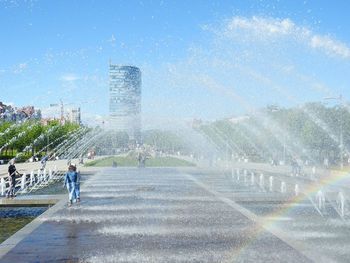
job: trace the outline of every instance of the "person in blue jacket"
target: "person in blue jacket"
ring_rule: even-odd
[[[41,166],[40,170],[44,170],[47,162],[49,160],[49,156],[47,155],[45,155],[41,160]]]
[[[76,178],[75,189],[75,194],[76,202],[80,202],[80,186],[81,176],[79,171],[77,171],[77,168],[75,164],[72,164],[75,174],[76,172],[76,176],[77,180]]]
[[[75,191],[77,180],[77,174],[74,170],[75,167],[72,165],[70,165],[66,174],[65,175],[64,182],[64,186],[68,188],[67,189],[69,193],[69,201],[68,205],[71,206],[75,197],[76,189]]]

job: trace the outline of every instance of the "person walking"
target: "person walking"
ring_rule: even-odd
[[[73,169],[76,174],[76,179],[77,177],[75,185],[75,194],[76,202],[80,202],[80,186],[81,176],[79,171],[77,171],[77,169],[76,165],[72,164],[74,168]]]
[[[73,165],[69,165],[67,173],[65,174],[64,183],[64,187],[68,187],[67,188],[69,195],[69,201],[68,206],[71,206],[73,202],[73,199],[75,199],[75,195],[76,191],[75,188],[77,180],[77,174],[74,170],[74,166]]]
[[[12,198],[16,196],[15,192],[16,182],[16,174],[20,175],[16,169],[15,164],[15,160],[13,159],[10,163],[9,167],[8,168],[8,173],[10,185],[9,189],[6,196],[8,197],[6,198],[12,197]]]
[[[46,165],[46,163],[49,159],[49,155],[45,155],[41,160],[41,166],[40,170],[44,170]]]

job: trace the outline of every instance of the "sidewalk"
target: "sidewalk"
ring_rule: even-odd
[[[287,238],[282,239],[268,231],[246,215],[240,206],[205,187],[200,181],[202,175],[189,175],[170,168],[147,169],[129,168],[112,168],[104,170],[90,178],[82,187],[82,202],[70,208],[66,206],[66,199],[59,203],[0,245],[0,262],[7,262],[48,262],[193,262],[257,262],[312,262],[309,258],[310,252],[300,251],[288,242]],[[217,179],[226,186],[225,176]]]

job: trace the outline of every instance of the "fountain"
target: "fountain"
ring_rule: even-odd
[[[286,184],[283,180],[281,183],[280,190],[281,193],[286,193],[287,189],[286,188]]]
[[[6,185],[5,182],[4,178],[2,178],[0,179],[1,189],[1,196],[4,196],[5,194]]]
[[[42,181],[42,172],[39,168],[37,171],[37,180],[38,178],[37,183],[41,183]]]
[[[265,187],[264,178],[264,174],[260,174],[259,179],[259,187],[262,189],[266,188]]]
[[[347,189],[339,181],[331,185],[318,165],[322,157],[329,155],[334,164],[348,152],[342,149],[348,146],[349,136],[345,133],[338,136],[338,127],[348,127],[347,103],[339,103],[339,107],[325,107],[317,102],[298,106],[302,103],[346,91],[347,79],[340,79],[332,83],[332,77],[347,76],[350,53],[348,45],[322,34],[322,28],[317,33],[288,18],[275,19],[255,16],[253,11],[248,13],[253,17],[234,17],[213,25],[204,26],[208,35],[214,32],[212,41],[199,44],[189,51],[190,56],[177,63],[170,62],[165,71],[168,82],[162,81],[161,71],[157,71],[156,84],[165,90],[164,94],[172,95],[164,101],[164,111],[172,107],[171,98],[179,102],[184,115],[188,114],[187,107],[195,112],[193,105],[205,105],[197,115],[203,114],[203,121],[192,121],[189,126],[208,137],[215,147],[215,152],[206,158],[217,161],[218,169],[189,171],[183,174],[166,170],[160,177],[157,169],[142,170],[117,168],[110,172],[107,168],[104,175],[96,173],[86,187],[86,202],[69,210],[65,207],[54,216],[60,223],[46,224],[53,229],[64,221],[68,227],[68,236],[75,238],[86,229],[91,230],[89,237],[109,238],[106,242],[122,237],[131,248],[139,248],[137,256],[142,256],[142,249],[153,252],[149,242],[144,247],[138,246],[151,235],[153,243],[176,239],[179,244],[176,248],[187,247],[182,251],[175,251],[187,261],[197,261],[198,251],[210,251],[203,258],[213,262],[222,262],[214,257],[229,246],[228,252],[238,251],[234,259],[244,262],[247,255],[257,256],[274,255],[275,250],[284,252],[289,249],[302,260],[309,260],[309,245],[322,235],[335,247],[346,240],[341,235],[337,236],[330,230],[346,226],[339,218],[325,222],[304,199],[311,198],[312,203],[322,216],[325,211],[329,211],[329,200],[336,201],[336,210],[345,218]],[[38,153],[46,152],[53,143],[52,152],[65,163],[87,152],[106,134],[104,130],[81,127],[77,130],[65,135],[41,149]],[[57,169],[49,168],[22,174],[20,189],[24,192],[56,180]],[[253,235],[245,240],[237,239],[237,230],[232,228],[233,224],[245,218],[253,219],[256,229],[263,229],[263,235]],[[213,245],[206,250],[199,248],[187,258],[191,240],[199,240],[193,233],[200,233],[203,243]],[[303,171],[290,173],[287,163],[295,157],[308,163]],[[42,143],[46,136],[41,134],[17,156]],[[170,139],[163,144],[169,149],[165,154],[173,155],[180,152]],[[315,195],[313,182],[303,177],[311,170],[312,181],[316,176],[316,170],[320,179],[316,186],[319,190]],[[224,236],[227,246],[220,246],[220,252],[215,250],[222,236],[220,231],[233,235],[232,243],[228,236]],[[115,252],[116,246],[106,247],[96,253],[106,257]],[[0,151],[25,135],[23,131],[2,145]],[[268,235],[268,252],[255,249]],[[154,147],[154,155],[162,155],[160,144],[150,142],[149,147]],[[190,149],[181,156],[193,160],[199,155]],[[170,232],[169,225],[162,226],[161,222],[177,222],[180,226]],[[82,71],[76,73],[83,75],[85,64],[89,66],[92,60],[77,64]],[[346,245],[337,248],[343,258],[347,259]],[[208,97],[216,103],[214,107],[204,101],[193,101]],[[112,149],[111,154],[127,151],[129,147]],[[85,85],[82,78],[76,82],[68,82],[73,86]],[[1,178],[1,193],[6,188],[5,179]],[[319,241],[316,251],[327,251]],[[264,90],[264,96],[258,96],[256,86]],[[100,48],[106,50],[119,54],[117,48]],[[339,69],[339,74],[321,75],[328,70],[332,73]],[[145,183],[153,184],[151,190],[145,191]],[[129,228],[128,224],[134,221],[141,224]],[[217,220],[216,215],[221,215],[224,226]],[[244,243],[244,249],[230,246]],[[181,234],[185,235],[185,244],[180,243]],[[333,116],[344,116],[344,120],[338,121]],[[197,211],[190,208],[195,199]],[[224,216],[220,212],[220,202],[225,210]],[[54,131],[53,127],[47,131],[47,138]],[[269,157],[274,160],[271,167],[267,162]],[[196,211],[179,215],[178,211]],[[337,59],[340,53],[346,54],[341,58],[346,62]],[[325,85],[340,86],[331,90]],[[334,213],[324,213],[328,217],[334,217]],[[183,88],[172,90],[172,85]],[[313,13],[313,20],[318,20],[317,15]],[[236,191],[232,196],[230,186]],[[239,163],[234,163],[233,158],[239,159]],[[83,224],[76,224],[76,217]],[[157,246],[158,254],[164,253]],[[276,255],[277,260],[285,255]],[[299,13],[296,17],[307,17]],[[286,212],[284,208],[294,207]],[[89,53],[92,48],[81,53]],[[196,191],[200,186],[204,191]],[[121,252],[121,260],[126,258]],[[265,217],[268,209],[269,218]],[[212,258],[205,257],[211,253]],[[298,198],[288,198],[293,195]],[[185,222],[184,227],[179,224]]]
[[[53,178],[53,174],[52,169],[49,169],[49,180],[52,180]]]
[[[251,172],[251,185],[253,186],[255,183],[255,176],[253,172]]]
[[[339,212],[342,218],[343,217],[345,216],[345,198],[343,193],[341,192],[339,192],[337,196],[337,205]]]
[[[269,191],[272,192],[273,192],[273,184],[274,178],[275,177],[271,176],[269,178]]]
[[[22,131],[8,140],[5,144],[0,147],[0,152],[5,148],[15,143],[27,134],[32,129],[37,125],[35,124],[33,124],[26,127],[25,130]],[[18,126],[20,124],[16,124],[14,127]]]
[[[239,181],[240,173],[240,172],[239,168],[236,168],[236,180]]]
[[[44,169],[42,175],[43,173],[43,181],[46,181],[47,179],[47,173],[46,169]]]
[[[23,194],[26,190],[26,175],[24,172],[21,178],[21,188],[20,190]]]
[[[34,175],[34,171],[31,171],[30,174],[30,184],[29,184],[31,188],[33,186],[35,181],[33,180],[35,180]]]
[[[316,168],[314,165],[312,168],[311,179],[314,180],[316,179]]]
[[[79,128],[78,130],[74,131],[67,135],[68,138],[64,139],[61,143],[54,148],[53,151],[57,157],[62,157],[68,149],[75,145],[75,143],[82,139],[87,132],[88,132],[88,128],[84,128]]]
[[[81,154],[85,152],[93,145],[94,145],[99,138],[105,136],[106,132],[96,129],[89,132],[91,133],[86,133],[82,138],[78,138],[78,140],[74,144],[70,146],[65,154],[65,156],[69,162],[72,158],[74,158],[80,156]]]
[[[299,189],[299,185],[297,184],[296,183],[294,188],[295,196],[299,196],[300,190]]]
[[[316,195],[316,200],[318,209],[321,211],[325,209],[325,196],[322,190],[318,190],[318,191]]]

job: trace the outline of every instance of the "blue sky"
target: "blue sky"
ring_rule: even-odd
[[[11,102],[19,106],[31,104],[50,112],[48,105],[62,100],[66,103],[73,103],[82,107],[83,118],[90,120],[96,117],[108,115],[108,67],[109,59],[118,64],[129,64],[139,66],[143,73],[143,95],[142,108],[144,119],[188,119],[195,118],[214,119],[238,115],[273,102],[282,106],[291,106],[310,101],[321,101],[323,97],[341,94],[349,99],[350,48],[350,19],[347,12],[350,8],[348,1],[215,1],[206,0],[174,1],[32,1],[0,0],[0,88],[1,94],[0,101]]]

